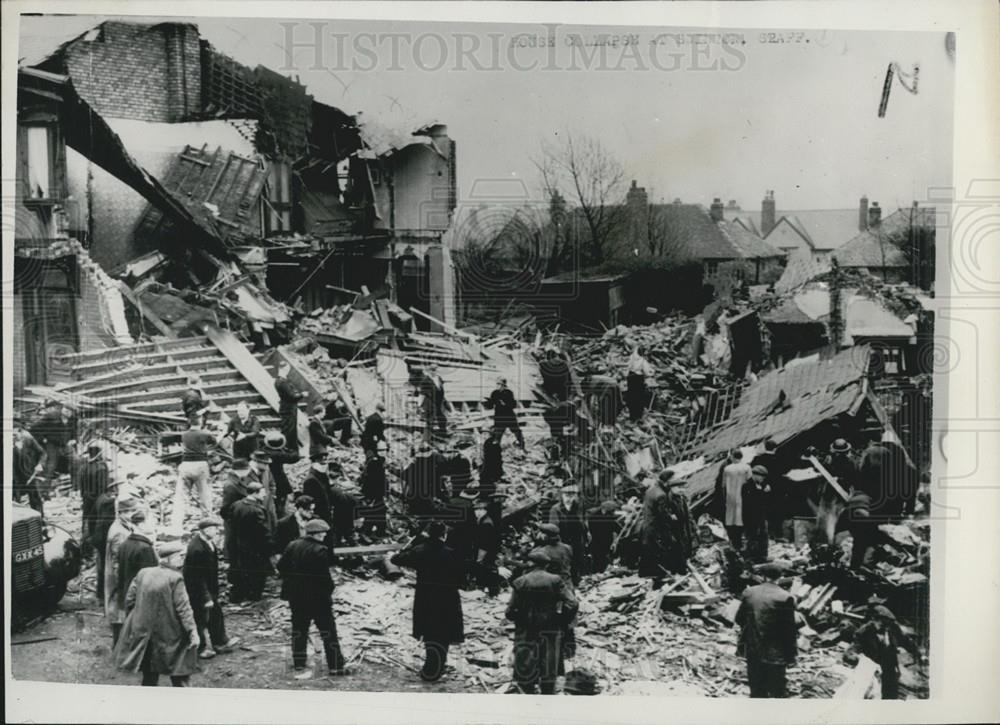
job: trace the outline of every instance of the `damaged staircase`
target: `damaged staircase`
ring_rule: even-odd
[[[239,401],[246,401],[265,429],[279,427],[279,419],[270,398],[275,397],[272,383],[260,375],[269,376],[259,362],[262,355],[252,353],[230,333],[210,330],[210,335],[144,343],[75,354],[63,360],[72,382],[59,387],[59,392],[82,397],[91,401],[110,402],[120,411],[154,415],[182,427],[185,422],[180,401],[188,386],[188,377],[197,374],[201,379],[206,400],[215,404],[232,416]],[[256,362],[257,366],[249,365],[249,360]],[[265,394],[259,389],[265,385]]]

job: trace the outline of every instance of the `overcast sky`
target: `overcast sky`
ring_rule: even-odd
[[[319,69],[313,28],[304,23],[294,28],[293,72],[286,67],[288,30],[278,20],[192,19],[212,45],[242,62],[297,74],[317,100],[409,130],[433,118],[447,124],[457,144],[460,203],[502,187],[475,181],[509,180],[504,195],[522,188],[537,196],[538,180],[532,161],[542,141],[571,133],[601,137],[635,179],[657,199],[710,203],[713,196],[736,200],[746,209],[758,209],[765,190],[774,188],[778,209],[853,208],[862,193],[890,208],[925,198],[927,187],[951,185],[953,62],[946,51],[945,33],[783,31],[781,37],[761,37],[760,31],[733,29],[735,44],[725,48],[713,37],[693,51],[689,32],[720,32],[712,29],[638,28],[514,25],[321,21]],[[914,63],[921,65],[916,96],[894,81],[885,119],[876,117],[887,65],[895,60],[909,73]],[[22,37],[55,36],[87,26],[88,18],[22,18]],[[634,45],[596,46],[600,34],[633,35]],[[520,35],[552,36],[556,51],[529,47]]]

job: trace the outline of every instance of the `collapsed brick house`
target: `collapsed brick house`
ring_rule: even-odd
[[[348,113],[314,99],[300,83],[259,65],[252,69],[215,50],[191,23],[136,23],[107,21],[57,47],[47,55],[19,68],[16,220],[15,387],[46,382],[59,355],[120,344],[142,333],[133,318],[151,320],[159,332],[175,336],[179,331],[157,316],[156,301],[142,292],[152,280],[180,289],[225,284],[251,311],[251,328],[265,336],[289,318],[277,299],[307,311],[334,303],[340,290],[364,290],[389,297],[443,321],[449,320],[450,260],[442,245],[455,205],[455,143],[439,123],[385,143]]]

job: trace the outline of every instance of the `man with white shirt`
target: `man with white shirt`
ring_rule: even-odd
[[[627,371],[627,384],[626,401],[631,421],[636,422],[640,420],[648,404],[648,394],[646,379],[654,375],[654,371],[651,365],[643,356],[641,347],[636,346],[629,357]]]

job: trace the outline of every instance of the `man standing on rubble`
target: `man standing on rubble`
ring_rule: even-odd
[[[283,515],[286,509],[287,497],[293,492],[284,467],[285,465],[298,462],[300,458],[299,451],[285,448],[285,438],[279,431],[271,431],[265,437],[263,447],[258,450],[264,453],[270,458],[269,468],[274,485],[274,502],[276,514]]]
[[[277,366],[278,375],[275,379],[275,389],[279,398],[279,413],[281,420],[281,431],[285,439],[286,446],[295,451],[299,450],[298,429],[298,404],[308,394],[301,391],[287,378],[292,368],[286,361],[280,361]]]
[[[76,464],[74,474],[75,484],[81,495],[82,531],[83,551],[84,557],[89,555],[96,512],[95,508],[98,497],[108,488],[109,472],[107,464],[104,458],[101,443],[96,439],[88,443],[85,456]]]
[[[627,366],[627,387],[626,400],[631,421],[638,422],[642,417],[649,402],[649,395],[646,380],[654,376],[655,372],[652,366],[644,356],[644,350],[636,344],[629,358]]]
[[[14,500],[18,500],[22,496],[27,495],[29,506],[39,512],[43,514],[43,502],[39,480],[44,473],[46,466],[46,451],[27,429],[23,427],[15,420],[13,440],[13,463],[12,470],[13,494]],[[99,550],[98,559],[102,555]]]
[[[209,464],[210,451],[216,446],[216,438],[209,432],[204,430],[201,417],[196,415],[191,418],[188,430],[184,431],[181,437],[183,449],[182,460],[178,467],[178,475],[176,483],[171,523],[174,530],[178,533],[183,529],[186,499],[189,489],[195,493],[204,514],[210,514],[212,510],[212,494],[210,484],[211,474]]]
[[[764,444],[764,450],[756,455],[753,460],[753,466],[761,465],[769,472],[765,481],[771,492],[768,509],[768,517],[767,521],[769,538],[773,540],[784,540],[783,531],[788,499],[787,483],[779,473],[779,465],[776,442],[772,438],[768,438]]]
[[[348,491],[345,485],[344,472],[332,449],[328,454],[329,497],[332,532],[331,542],[333,546],[353,546],[356,542],[355,530],[357,501],[352,491]]]
[[[578,583],[582,575],[586,573],[587,548],[590,538],[590,533],[584,515],[583,509],[578,499],[579,493],[579,487],[572,481],[566,481],[560,488],[560,499],[549,511],[548,522],[558,527],[561,540],[570,546],[573,554],[572,567],[572,580],[574,585]]]
[[[548,571],[558,575],[562,578],[567,590],[575,594],[575,586],[578,580],[573,578],[573,552],[570,546],[561,541],[558,527],[553,524],[541,524],[539,530],[543,537],[543,544],[539,549],[549,558]],[[561,655],[558,675],[565,675],[563,660],[574,658],[576,651],[576,644],[574,624],[573,619],[568,619],[565,623],[564,630],[561,636]]]
[[[384,536],[387,529],[387,508],[386,501],[389,489],[386,474],[386,456],[388,448],[385,439],[379,439],[375,444],[374,448],[367,452],[365,464],[361,476],[360,485],[361,493],[365,503],[364,518],[364,532],[377,536]]]
[[[513,582],[511,595],[505,616],[515,623],[514,661],[513,679],[520,691],[531,695],[538,688],[543,695],[554,695],[556,682],[562,661],[562,639],[567,623],[571,622],[577,611],[577,600],[561,577],[546,570],[550,562],[548,557],[542,550],[534,550],[528,556],[533,568]]]
[[[251,413],[250,408],[246,401],[240,401],[236,409],[236,415],[229,418],[227,436],[233,438],[233,457],[249,459],[252,454],[257,450],[261,429],[259,419]]]
[[[302,494],[308,496],[314,501],[314,510],[315,516],[330,525],[332,521],[332,514],[330,482],[327,451],[317,450],[310,455],[311,465],[310,469],[302,483]]]
[[[141,507],[138,499],[129,497],[116,500],[117,518],[108,531],[106,547],[104,576],[105,580],[104,593],[105,615],[111,627],[113,644],[117,643],[125,617],[125,611],[119,604],[119,552],[122,545],[132,532],[131,516]]]
[[[494,597],[500,592],[500,578],[497,568],[497,560],[500,550],[500,530],[502,514],[499,503],[500,499],[481,496],[474,504],[476,521],[474,535],[474,548],[476,553],[474,571],[476,586],[487,590],[489,596]]]
[[[747,669],[751,698],[786,698],[786,667],[795,663],[797,652],[797,629],[795,619],[795,604],[793,596],[776,583],[782,574],[781,566],[769,563],[758,567],[758,572],[766,578],[764,582],[746,589],[735,618],[736,624],[742,627],[736,654],[746,657]]]
[[[262,486],[264,491],[264,506],[267,517],[268,530],[273,534],[278,518],[278,513],[275,503],[275,482],[271,474],[271,466],[272,460],[270,454],[262,450],[258,450],[252,454],[250,462],[250,472],[247,480],[259,482]],[[280,513],[284,516],[284,508]]]
[[[339,394],[334,396],[330,403],[325,408],[323,417],[331,434],[339,433],[339,441],[342,446],[348,446],[352,434],[353,426],[353,420],[351,414],[341,396]]]
[[[199,376],[195,375],[188,378],[188,388],[182,396],[181,403],[182,410],[185,417],[190,420],[195,416],[202,416],[207,411],[208,405],[205,399],[203,385]]]
[[[232,523],[232,509],[235,504],[245,498],[249,492],[247,487],[250,470],[249,462],[245,459],[240,458],[233,461],[222,494],[222,499],[219,514],[223,522],[224,532],[224,554],[230,561],[235,554],[235,533]]]
[[[451,408],[450,402],[446,400],[443,380],[439,373],[436,365],[429,364],[420,382],[421,406],[425,424],[425,442],[431,442],[436,428],[437,434],[443,439],[447,433],[447,418],[445,412],[446,407]]]
[[[524,437],[519,424],[516,413],[517,403],[513,392],[507,386],[507,379],[500,376],[497,380],[497,386],[483,404],[494,411],[494,417],[493,434],[501,441],[504,434],[508,428],[514,435],[518,445],[522,450],[525,448]]]
[[[639,576],[653,578],[654,587],[659,587],[668,573],[682,574],[687,572],[688,559],[693,552],[693,543],[696,539],[696,530],[685,499],[682,494],[675,492],[673,488],[683,485],[683,480],[677,479],[673,470],[664,470],[657,479],[652,480],[644,496],[641,523],[641,552],[639,568]]]
[[[267,577],[272,568],[270,563],[273,547],[264,504],[265,494],[262,484],[251,480],[247,485],[248,495],[232,506],[232,523],[235,545],[229,572],[231,587],[230,600],[234,603],[245,601],[258,601],[262,596]]]
[[[347,675],[346,663],[340,647],[332,605],[332,596],[334,584],[330,571],[333,561],[331,550],[325,543],[329,533],[329,525],[321,519],[312,519],[306,525],[306,536],[293,541],[282,554],[276,566],[282,578],[281,598],[289,602],[291,613],[293,666],[296,672],[304,672],[307,662],[308,635],[310,624],[315,623],[322,637],[329,676]]]
[[[612,500],[605,500],[598,505],[587,511],[588,528],[591,534],[591,541],[589,549],[592,563],[592,568],[595,573],[605,572],[611,559],[611,551],[614,539],[618,532],[618,522],[616,514],[619,507],[618,503]]]
[[[320,403],[313,407],[312,414],[308,417],[309,449],[310,453],[321,450],[325,450],[333,444],[333,438],[328,434],[327,427],[327,423],[324,419],[326,411],[326,407]]]
[[[545,350],[545,356],[539,363],[539,368],[542,378],[544,391],[557,401],[565,401],[569,399],[573,391],[572,377],[569,363],[564,355],[553,345],[548,345]]]
[[[378,442],[386,440],[385,435],[385,425],[383,415],[386,409],[385,405],[381,402],[378,402],[375,407],[375,411],[365,419],[363,428],[360,439],[362,448],[365,453],[375,450]]]
[[[410,514],[419,519],[435,515],[447,499],[448,494],[444,487],[440,472],[440,456],[426,443],[422,443],[413,460],[403,472],[403,494]]]
[[[730,458],[731,462],[722,469],[722,480],[725,505],[724,512],[724,524],[731,544],[736,551],[743,551],[743,487],[752,478],[752,468],[743,461],[743,455],[741,450],[737,449],[732,451]]]
[[[197,628],[201,639],[198,654],[201,659],[209,659],[216,655],[230,653],[240,638],[227,636],[219,593],[218,549],[216,539],[221,521],[210,517],[200,521],[196,532],[188,544],[183,566],[183,578]]]
[[[852,547],[850,559],[850,568],[857,571],[865,564],[869,551],[878,544],[880,519],[872,516],[872,496],[861,489],[856,489],[850,495],[840,516],[837,528],[846,528],[852,535]]]
[[[747,556],[753,563],[761,563],[767,560],[769,548],[768,522],[772,493],[768,480],[769,474],[768,469],[760,465],[753,465],[751,481],[744,483],[742,509]]]
[[[413,608],[413,637],[424,642],[425,660],[420,673],[421,680],[434,682],[440,679],[445,669],[449,646],[464,641],[464,621],[459,590],[464,578],[465,566],[457,552],[444,542],[445,525],[439,521],[431,521],[424,539],[419,539],[390,558],[391,564],[416,569],[417,576]]]
[[[873,441],[863,452],[858,469],[858,487],[872,497],[872,513],[874,518],[879,518],[881,523],[898,518],[905,513],[911,513],[915,504],[915,499],[919,484],[918,474],[894,432],[888,430],[883,433],[881,441]]]

